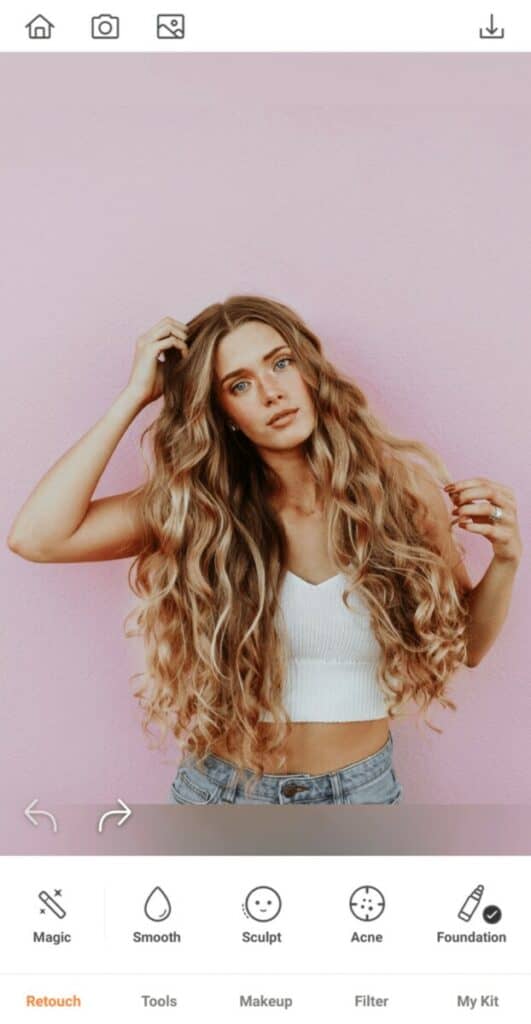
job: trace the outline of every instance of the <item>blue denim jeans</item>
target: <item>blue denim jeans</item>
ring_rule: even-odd
[[[397,804],[401,799],[402,787],[397,780],[392,763],[393,740],[390,734],[383,748],[368,757],[333,772],[315,775],[308,773],[280,774],[264,774],[249,797],[244,792],[244,782],[254,774],[247,770],[243,780],[238,780],[238,770],[234,764],[215,755],[208,754],[200,770],[193,756],[186,757],[179,767],[171,788],[170,802],[187,805],[232,804],[337,804],[341,805],[372,804]]]

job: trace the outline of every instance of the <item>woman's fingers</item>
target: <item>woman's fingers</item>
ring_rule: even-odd
[[[457,505],[453,512],[454,516],[470,515],[475,516],[486,516],[490,517],[494,504],[499,504],[495,502],[485,501],[478,500],[472,503],[466,503]],[[502,507],[505,514],[507,511],[507,504],[498,506]]]
[[[189,350],[188,347],[184,341],[176,338],[172,334],[172,336],[164,338],[157,342],[155,344],[158,350],[157,358],[160,362],[165,361],[164,351],[174,346],[181,354],[183,358],[188,355]]]
[[[180,351],[183,357],[188,354],[187,335],[187,330],[186,325],[170,317],[166,317],[154,327],[152,334],[152,342],[156,347],[158,351],[157,358],[161,362],[165,360],[164,351],[169,348],[174,347]]]

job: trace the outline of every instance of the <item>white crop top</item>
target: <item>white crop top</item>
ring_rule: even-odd
[[[283,696],[285,706],[291,721],[342,722],[380,719],[387,716],[386,704],[377,676],[380,646],[374,634],[367,605],[355,591],[348,599],[350,611],[343,605],[342,594],[348,582],[342,573],[314,585],[288,571],[283,582],[280,604],[289,643],[288,675]],[[272,721],[272,715],[264,712],[261,720]]]

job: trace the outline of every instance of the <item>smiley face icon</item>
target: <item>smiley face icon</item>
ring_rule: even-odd
[[[257,921],[270,921],[277,917],[281,909],[281,898],[277,891],[270,887],[266,886],[260,886],[254,888],[247,894],[243,908],[245,915]]]

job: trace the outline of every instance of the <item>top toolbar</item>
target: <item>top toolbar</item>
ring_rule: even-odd
[[[243,0],[189,0],[172,11],[160,7],[160,0],[122,4],[102,12],[93,3],[82,0],[73,7],[68,0],[45,0],[42,8],[31,8],[27,3],[4,5],[0,18],[1,50],[14,52],[133,51],[147,52],[214,51],[364,52],[405,51],[471,52],[528,51],[531,45],[531,9],[515,0],[503,0],[494,11],[480,2],[464,6],[457,0],[426,4],[419,0],[407,0],[397,5],[395,0],[374,0],[368,5],[355,0],[330,0],[324,5],[316,0],[270,0],[261,6]]]

